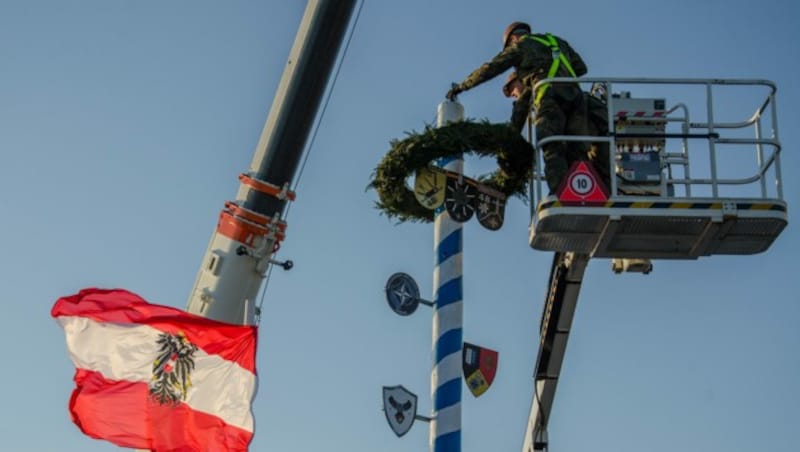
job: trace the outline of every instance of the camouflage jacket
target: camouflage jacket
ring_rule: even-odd
[[[527,86],[533,86],[536,81],[546,78],[553,61],[551,48],[531,38],[534,36],[547,39],[545,34],[533,34],[525,37],[514,45],[510,45],[492,59],[474,71],[460,83],[459,88],[463,91],[470,89],[501,74],[510,68],[515,67],[520,78]],[[580,56],[565,40],[553,35],[561,51],[570,63],[577,76],[581,76],[587,73],[587,67]],[[566,77],[570,76],[566,68],[561,64],[556,76]]]

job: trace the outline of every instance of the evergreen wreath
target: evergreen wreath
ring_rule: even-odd
[[[406,139],[390,141],[391,148],[375,169],[368,187],[376,190],[380,198],[375,206],[390,218],[397,218],[399,222],[412,221],[431,222],[434,218],[434,211],[427,209],[418,203],[413,192],[406,186],[406,179],[414,172],[427,166],[433,161],[443,157],[455,156],[462,153],[473,153],[483,157],[495,155],[499,168],[496,172],[478,177],[478,182],[502,192],[509,197],[515,195],[525,199],[527,183],[532,178],[534,147],[506,123],[497,124],[486,121],[477,122],[468,120],[452,123],[438,128],[427,125],[422,133],[410,132]]]

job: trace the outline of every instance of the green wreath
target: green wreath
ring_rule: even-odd
[[[507,124],[495,124],[487,122],[462,121],[435,128],[427,125],[422,133],[411,132],[405,140],[392,140],[390,150],[383,158],[374,171],[372,180],[368,187],[376,190],[380,198],[375,206],[390,218],[397,218],[400,222],[411,221],[432,222],[435,213],[419,204],[406,184],[406,180],[412,173],[429,165],[431,161],[464,153],[473,153],[483,157],[492,155],[496,157],[499,169],[493,173],[477,178],[481,183],[510,196],[526,197],[526,186],[532,175],[534,150],[531,144]]]

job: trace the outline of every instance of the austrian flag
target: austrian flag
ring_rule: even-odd
[[[157,451],[246,451],[251,440],[254,426],[251,405],[256,389],[255,355],[256,345],[256,327],[222,323],[187,313],[178,309],[150,304],[134,294],[124,290],[85,289],[75,295],[60,298],[50,312],[64,329],[68,350],[76,369],[74,390],[69,403],[72,421],[88,436],[109,441],[119,446]]]

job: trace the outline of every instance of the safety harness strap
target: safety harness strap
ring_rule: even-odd
[[[522,39],[530,38],[550,48],[552,55],[552,61],[551,66],[548,72],[547,78],[551,78],[555,76],[559,70],[560,64],[563,64],[569,74],[573,77],[577,77],[569,61],[561,51],[555,38],[550,33],[546,33],[546,38],[547,39],[531,35],[527,35]],[[535,105],[538,106],[543,96],[549,87],[550,83],[546,83],[539,88],[535,98]]]

